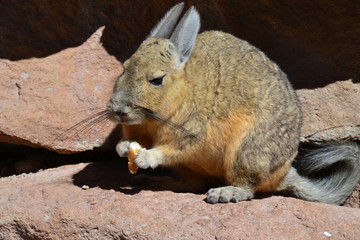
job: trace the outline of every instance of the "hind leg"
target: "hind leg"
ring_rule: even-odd
[[[254,191],[253,190],[240,187],[232,186],[225,186],[223,187],[213,188],[209,190],[206,194],[207,198],[206,199],[207,202],[212,203],[220,203],[237,202],[252,199],[254,195]]]

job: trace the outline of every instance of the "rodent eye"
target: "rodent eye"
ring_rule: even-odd
[[[163,77],[155,78],[149,81],[150,83],[151,84],[155,86],[159,86],[163,84],[163,80],[164,76],[161,76]]]

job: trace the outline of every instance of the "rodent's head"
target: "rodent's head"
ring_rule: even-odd
[[[117,81],[114,92],[108,105],[108,110],[112,119],[124,124],[140,124],[146,119],[148,111],[155,112],[166,112],[168,107],[174,102],[178,102],[185,90],[184,68],[189,58],[194,47],[196,38],[200,25],[200,19],[198,14],[194,7],[190,8],[173,31],[178,18],[183,8],[182,2],[171,9],[159,23],[151,33],[148,39],[143,42],[138,49],[124,64],[124,72]]]
[[[146,115],[145,108],[157,112],[167,104],[171,104],[172,100],[182,91],[184,80],[180,77],[182,70],[179,64],[179,58],[174,46],[168,39],[154,39],[152,38],[145,41],[134,55],[124,63],[124,71],[116,83],[115,90],[109,103],[109,109],[113,114],[113,118],[122,123],[129,124],[139,124],[145,119]]]

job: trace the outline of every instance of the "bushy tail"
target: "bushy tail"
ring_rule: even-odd
[[[290,171],[286,177],[282,188],[285,190],[289,190],[297,197],[310,201],[322,202],[339,205],[343,203],[353,191],[360,179],[360,146],[355,143],[345,143],[341,144],[335,144],[323,146],[317,149],[313,149],[308,153],[305,154],[295,161]]]

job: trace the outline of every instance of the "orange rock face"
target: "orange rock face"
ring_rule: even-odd
[[[92,115],[106,109],[106,105],[113,88],[116,77],[122,72],[122,66],[115,58],[109,55],[101,45],[100,40],[104,28],[99,28],[86,42],[75,48],[68,48],[56,54],[41,58],[26,59],[17,61],[12,61],[5,59],[0,60],[0,70],[2,75],[7,77],[2,78],[0,96],[1,100],[0,105],[0,140],[13,143],[37,145],[58,151],[83,151],[101,145],[110,134],[115,125],[105,119],[97,124],[89,120],[71,131],[65,131],[70,127]]]

